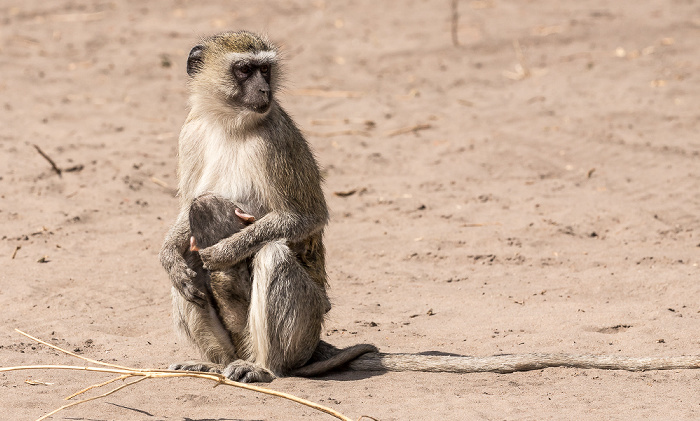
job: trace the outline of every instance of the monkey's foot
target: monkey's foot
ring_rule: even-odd
[[[204,361],[185,361],[187,362],[177,363],[172,364],[167,368],[170,370],[193,371],[204,372],[208,372],[221,374],[223,367],[222,365],[212,363]]]
[[[223,371],[222,374],[229,379],[235,381],[243,383],[264,382],[270,382],[276,377],[272,372],[253,363],[243,360],[236,360],[228,365]]]

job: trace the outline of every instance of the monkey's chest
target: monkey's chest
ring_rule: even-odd
[[[215,193],[236,203],[242,210],[253,215],[258,218],[269,212],[269,201],[266,194],[265,179],[260,160],[253,150],[242,145],[237,148],[225,148],[205,154],[205,159],[201,178],[196,189],[195,197],[208,192]]]

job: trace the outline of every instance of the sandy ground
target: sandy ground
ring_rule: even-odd
[[[0,262],[0,364],[81,364],[14,333],[16,327],[89,357],[130,366],[157,367],[196,356],[195,351],[177,340],[171,328],[168,278],[156,259],[160,244],[178,209],[174,195],[177,133],[187,113],[185,59],[198,37],[229,29],[262,30],[282,45],[287,59],[287,88],[280,100],[308,135],[326,175],[326,193],[333,215],[326,237],[333,308],[323,334],[334,345],[374,342],[385,352],[441,351],[469,355],[536,352],[600,353],[641,357],[700,354],[700,189],[700,4],[694,0],[650,1],[460,1],[454,44],[450,1],[258,1],[3,1],[0,5]],[[557,368],[516,374],[338,373],[318,379],[279,378],[268,386],[325,404],[355,419],[364,413],[380,420],[700,419],[700,371],[626,372]],[[283,400],[195,380],[178,379],[145,382],[101,400],[67,410],[53,419],[88,420],[326,420],[329,416]],[[0,374],[0,419],[32,420],[61,405],[63,396],[110,377],[92,373],[29,371]],[[33,145],[39,146],[64,171],[60,178]],[[31,386],[25,378],[52,384]]]

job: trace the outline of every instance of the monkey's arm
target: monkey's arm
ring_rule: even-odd
[[[191,236],[188,219],[188,213],[186,210],[181,212],[176,221],[167,234],[163,245],[159,254],[161,264],[168,273],[173,286],[176,288],[185,299],[203,307],[206,302],[206,297],[205,292],[199,289],[194,282],[197,273],[188,266],[184,257],[185,252],[189,249]]]
[[[215,245],[199,251],[205,270],[222,270],[235,264],[251,256],[265,244],[269,242],[281,239],[285,239],[290,242],[298,242],[322,230],[327,223],[328,215],[324,205],[324,210],[306,216],[298,213],[287,211],[271,212],[239,232],[222,240]]]

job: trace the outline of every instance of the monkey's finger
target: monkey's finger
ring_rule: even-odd
[[[211,271],[222,270],[226,268],[226,265],[223,265],[217,258],[218,255],[215,250],[215,246],[213,246],[198,250],[202,261],[204,269]]]
[[[193,285],[189,283],[183,285],[181,292],[184,298],[188,301],[192,302],[198,306],[203,308],[207,302],[207,299],[205,294]]]
[[[197,276],[197,272],[196,272],[189,267],[185,265],[184,264],[184,268],[182,268],[184,274],[184,278],[182,280],[183,283],[191,283],[191,280],[195,278]]]
[[[240,208],[236,207],[235,209],[235,213],[242,221],[246,223],[251,224],[256,220],[254,216],[246,213],[242,210]]]
[[[203,262],[203,267],[205,270],[212,271],[218,271],[223,270],[227,267],[213,262]]]

